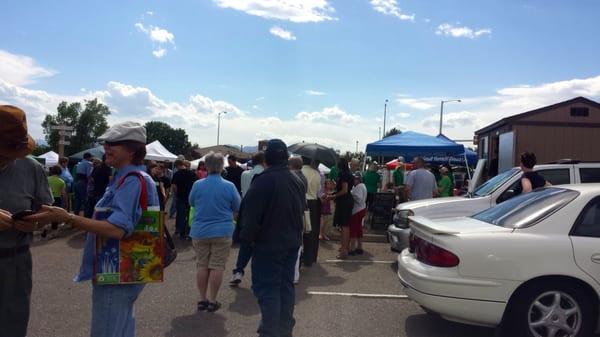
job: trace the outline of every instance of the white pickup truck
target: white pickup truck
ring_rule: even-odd
[[[410,230],[408,224],[408,216],[416,215],[432,219],[469,216],[494,206],[514,196],[516,187],[522,177],[522,171],[518,168],[513,168],[492,178],[477,188],[470,188],[467,195],[458,197],[438,198],[413,201],[400,204],[396,207],[393,223],[387,228],[388,239],[394,252],[399,252],[408,247],[408,239]],[[534,170],[542,176],[553,185],[584,183],[600,183],[600,163],[582,163],[574,161],[566,161],[558,164],[547,164],[534,166]],[[477,181],[484,162],[479,162],[473,181]]]

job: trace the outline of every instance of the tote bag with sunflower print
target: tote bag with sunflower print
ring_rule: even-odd
[[[142,176],[138,175],[142,184],[140,203],[142,210],[142,215],[130,236],[120,240],[97,236],[96,243],[96,252],[94,260],[94,280],[96,284],[104,285],[163,282],[164,272],[164,213],[147,206],[147,195],[146,185]],[[96,214],[100,217],[107,218],[110,213],[110,209],[102,209],[96,208]]]

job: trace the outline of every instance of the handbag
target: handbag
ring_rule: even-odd
[[[310,210],[305,210],[303,214],[304,233],[308,234],[308,233],[312,232],[312,227],[311,223]]]

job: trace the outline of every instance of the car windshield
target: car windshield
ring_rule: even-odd
[[[510,179],[516,174],[520,172],[520,169],[516,168],[512,169],[504,172],[492,178],[483,184],[478,188],[474,191],[474,195],[481,197],[489,195],[495,191],[498,188],[503,185],[506,181]]]
[[[525,194],[520,195],[494,207],[474,215],[471,218],[499,226],[509,228],[521,228],[529,226],[548,216],[564,206],[577,197],[579,193],[575,191],[558,188],[541,188]]]

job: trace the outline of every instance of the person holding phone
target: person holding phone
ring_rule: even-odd
[[[35,160],[29,156],[35,147],[35,143],[28,133],[25,113],[17,107],[6,105],[0,105],[0,192],[0,260],[0,337],[26,337],[30,308],[30,300],[32,288],[32,258],[29,248],[32,238],[32,231],[38,228],[37,223],[18,219],[30,213],[43,204],[50,204],[54,202],[43,167]]]
[[[37,214],[24,218],[30,221],[37,221],[41,223],[64,222],[88,233],[84,249],[80,271],[75,280],[79,282],[93,279],[93,260],[96,237],[121,239],[131,234],[142,215],[142,209],[140,203],[143,181],[146,185],[148,208],[159,209],[159,202],[155,182],[145,171],[143,161],[146,155],[146,130],[141,124],[133,122],[124,122],[113,126],[98,139],[103,145],[106,156],[106,163],[118,171],[109,184],[102,198],[98,201],[93,219],[78,216],[58,207],[44,206]],[[91,337],[135,337],[134,303],[144,288],[144,284],[110,285],[102,285],[92,284],[92,310]]]

